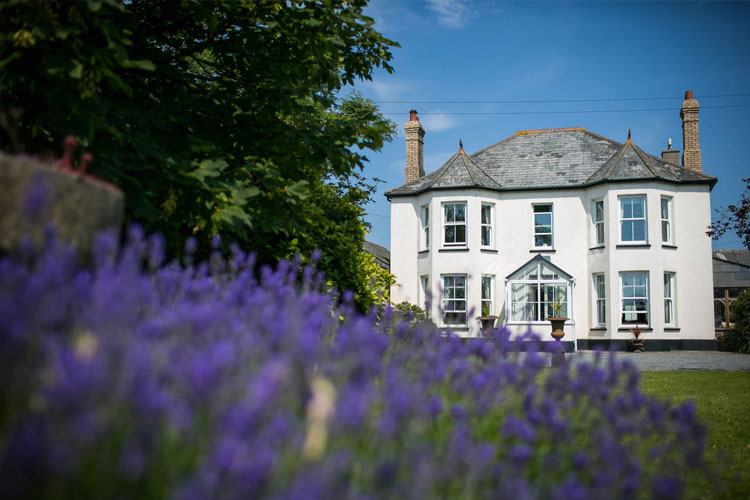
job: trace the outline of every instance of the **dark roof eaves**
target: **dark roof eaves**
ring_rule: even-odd
[[[465,189],[481,189],[494,192],[515,192],[572,189],[583,189],[607,183],[629,183],[654,181],[663,182],[670,184],[702,184],[711,183],[711,189],[718,179],[712,178],[713,182],[709,179],[679,180],[674,180],[663,178],[650,178],[613,179],[603,179],[592,182],[586,182],[579,184],[548,186],[510,187],[501,186],[497,188],[493,187],[470,185],[446,186],[427,186],[416,191],[405,193],[397,193],[385,192],[386,198],[399,197],[415,196],[431,190],[439,191]]]

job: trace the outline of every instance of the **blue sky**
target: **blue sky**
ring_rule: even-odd
[[[371,81],[355,85],[363,95],[379,103],[381,110],[398,124],[399,137],[378,153],[370,154],[365,174],[382,179],[365,219],[373,225],[369,240],[389,248],[390,205],[382,193],[403,183],[405,151],[403,128],[411,108],[417,109],[425,129],[425,169],[428,174],[441,166],[458,148],[459,138],[470,154],[522,130],[578,126],[622,142],[631,128],[633,141],[648,153],[659,156],[671,136],[674,149],[683,149],[679,110],[685,90],[693,90],[702,108],[700,112],[700,140],[704,172],[720,178],[712,193],[712,209],[738,201],[744,187],[740,179],[750,176],[750,2],[494,2],[483,0],[373,0],[366,11],[376,22],[376,29],[402,46],[394,49],[393,74],[378,70]],[[715,249],[742,248],[739,237],[731,233],[713,244]],[[602,100],[585,102],[469,103],[465,101],[574,101]],[[483,115],[454,113],[513,113]]]

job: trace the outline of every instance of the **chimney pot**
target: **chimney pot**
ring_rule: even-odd
[[[416,110],[410,110],[410,121],[419,121]]]
[[[691,90],[685,92],[685,100],[695,99],[694,98],[694,92]]]

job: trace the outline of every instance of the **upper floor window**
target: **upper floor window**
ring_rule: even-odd
[[[662,242],[668,244],[672,244],[673,240],[672,231],[672,197],[661,197],[661,222]]]
[[[483,275],[481,283],[481,306],[480,308],[482,317],[488,317],[494,315],[493,294],[494,296],[494,276],[490,275]]]
[[[493,204],[483,203],[481,206],[481,247],[493,247],[493,234],[494,216],[493,212],[494,206]]]
[[[593,274],[594,285],[595,309],[594,325],[598,326],[604,326],[606,323],[606,297],[605,274]]]
[[[466,211],[466,202],[443,203],[444,221],[444,245],[466,245],[466,227],[467,222]]]
[[[443,319],[443,323],[447,325],[456,324],[465,325],[467,320],[466,299],[466,274],[456,274],[454,275],[443,275],[443,298],[442,303]]]
[[[623,196],[619,198],[620,206],[620,241],[628,243],[647,243],[646,197],[641,194],[636,196]]]
[[[592,213],[592,218],[594,226],[594,246],[604,246],[604,237],[605,233],[604,226],[604,204],[603,200],[597,200],[593,202]]]
[[[549,204],[533,204],[534,228],[534,248],[552,248],[553,244],[553,225],[552,210],[553,206],[550,202]]]
[[[670,272],[664,272],[664,322],[666,326],[674,326],[675,322],[674,301],[674,292],[675,274]]]
[[[649,284],[649,279],[648,272],[625,272],[620,273],[622,305],[621,310],[621,323],[624,325],[649,325],[649,296],[648,292]]]
[[[425,250],[429,249],[429,223],[430,225],[429,216],[429,205],[424,205],[420,207],[420,221],[421,225],[420,236],[420,244],[419,246],[420,250]]]

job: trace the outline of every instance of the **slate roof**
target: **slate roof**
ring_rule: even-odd
[[[741,265],[746,267],[750,267],[750,250],[714,250],[712,253],[714,259],[725,261],[732,263]]]
[[[511,190],[578,188],[606,182],[644,180],[650,179],[678,183],[704,183],[715,184],[717,178],[698,173],[668,163],[643,151],[629,140],[623,144],[591,132],[580,127],[575,128],[521,131],[499,142],[469,156],[460,151],[438,170],[412,182],[386,192],[386,196],[410,196],[433,189],[449,189],[475,187],[498,191]]]
[[[386,248],[366,240],[365,240],[363,244],[363,249],[374,257],[377,264],[386,271],[390,271],[390,251]]]
[[[437,170],[408,184],[385,193],[388,196],[414,194],[432,189],[478,188],[499,189],[503,187],[498,183],[461,149],[456,153],[441,167]]]

